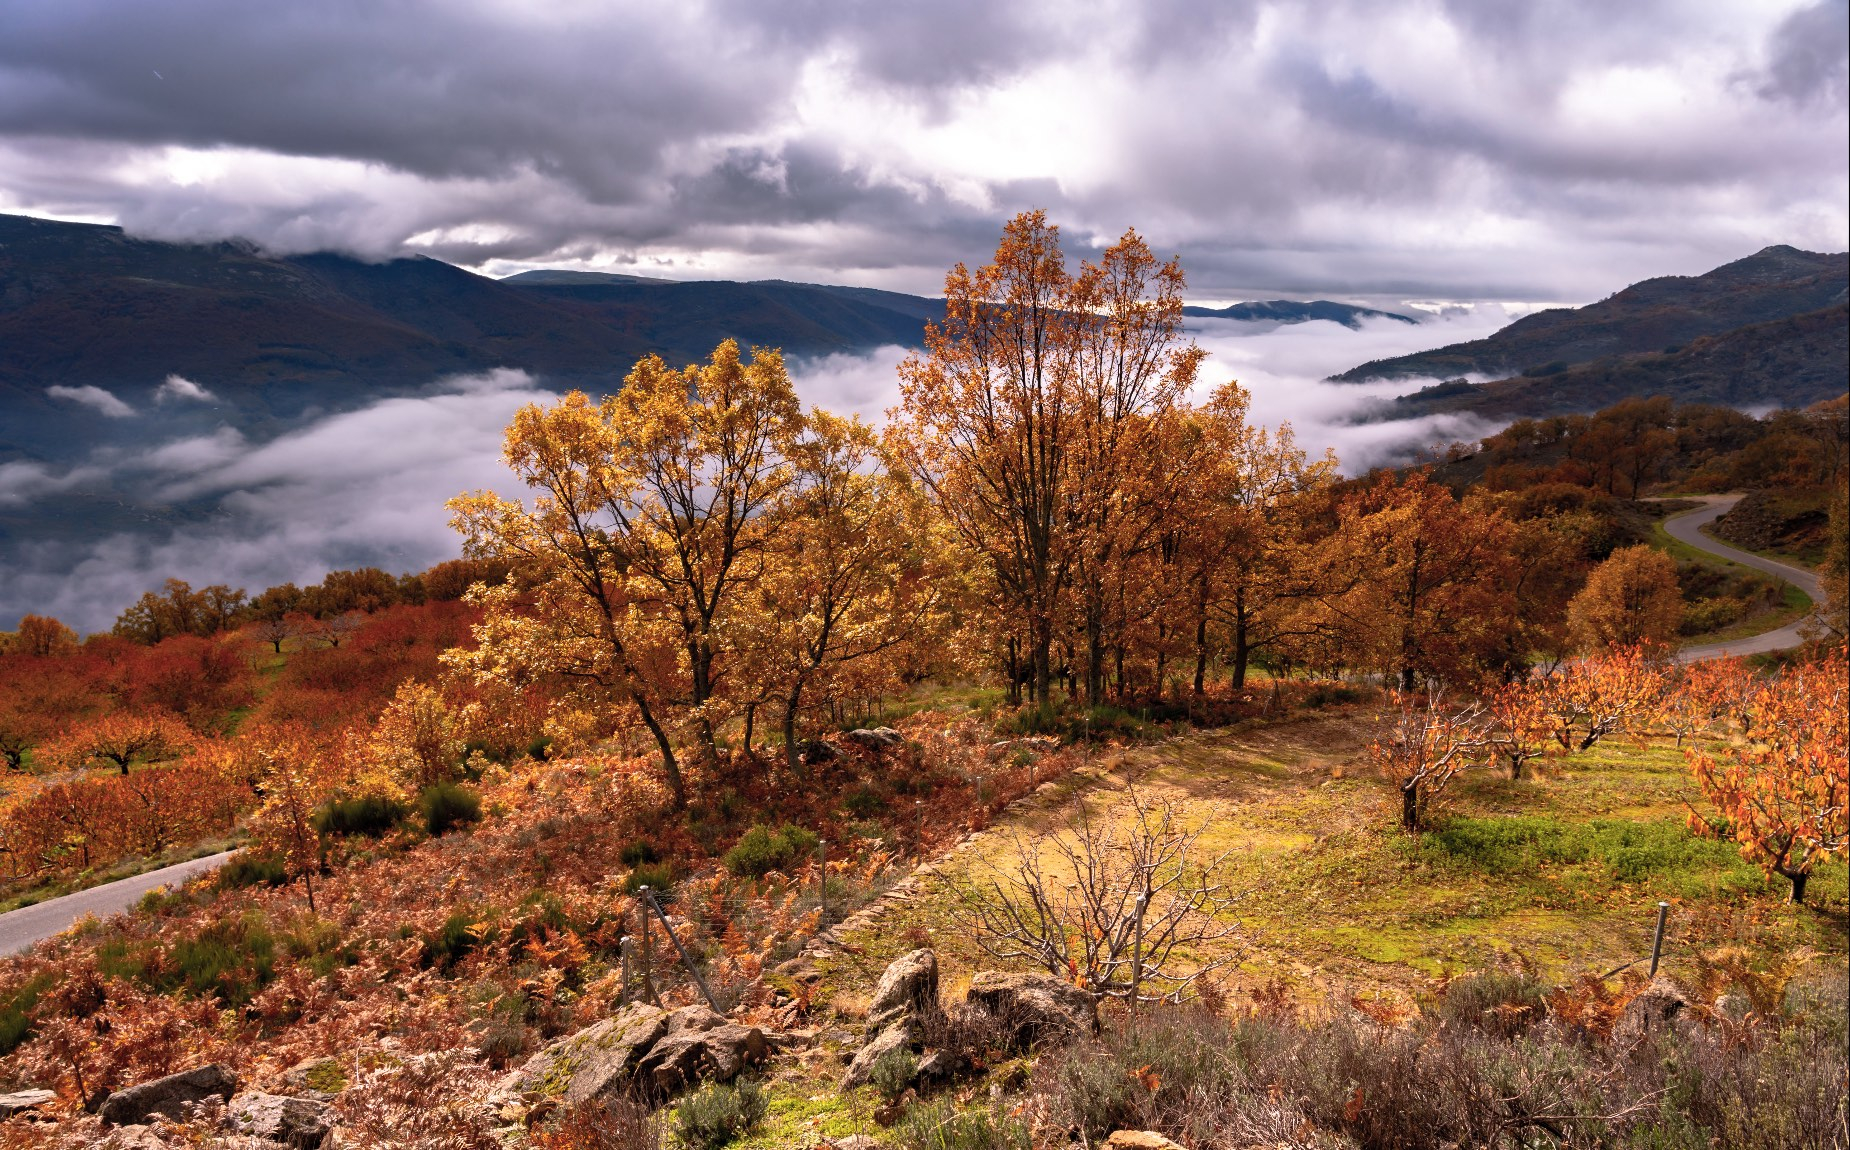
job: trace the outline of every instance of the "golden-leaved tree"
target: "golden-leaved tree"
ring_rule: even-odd
[[[575,391],[553,407],[523,407],[507,431],[504,458],[535,495],[529,505],[484,491],[450,501],[471,556],[512,562],[516,576],[479,596],[486,610],[477,649],[454,658],[479,679],[557,675],[577,685],[576,698],[614,725],[627,710],[654,738],[674,803],[684,804],[687,790],[674,741],[685,730],[708,761],[716,758],[715,727],[727,714],[721,688],[734,656],[728,620],[765,563],[768,512],[793,480],[788,460],[805,422],[779,353],[759,350],[747,361],[729,339],[703,364],[675,370],[653,355],[635,365],[619,393],[597,404]]]
[[[1673,641],[1684,616],[1685,606],[1678,583],[1675,562],[1666,554],[1643,544],[1616,550],[1590,574],[1584,587],[1568,604],[1567,614],[1570,638],[1581,652],[1594,653],[1641,644],[1663,645]]]

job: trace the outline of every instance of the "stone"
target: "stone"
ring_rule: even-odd
[[[736,1024],[704,1006],[688,1006],[670,1014],[666,1031],[635,1064],[635,1082],[658,1096],[671,1094],[705,1080],[730,1081],[746,1068],[764,1062],[772,1043],[761,1028]]]
[[[873,1067],[880,1057],[894,1050],[909,1048],[914,1040],[913,1028],[903,1021],[899,1021],[877,1034],[856,1053],[842,1080],[841,1090],[850,1090],[867,1083]]]
[[[905,738],[901,732],[889,727],[882,726],[877,728],[869,729],[864,728],[852,730],[844,734],[845,738],[867,749],[877,751],[903,745]]]
[[[895,959],[884,971],[873,992],[866,1019],[866,1033],[872,1036],[898,1020],[936,1012],[938,1008],[938,965],[935,952],[928,948],[921,948]]]
[[[635,1077],[637,1064],[666,1033],[669,1027],[669,1015],[659,1007],[641,1003],[632,1005],[604,1024],[593,1038],[567,1048],[567,1056],[579,1060],[564,1094],[565,1103],[572,1105],[596,1099],[610,1101],[625,1092]]]
[[[1626,1004],[1614,1028],[1614,1040],[1622,1042],[1634,1042],[1653,1030],[1663,1030],[1671,1026],[1688,1004],[1687,999],[1676,985],[1665,978],[1659,976]]]
[[[862,1134],[855,1134],[833,1139],[817,1150],[885,1150],[885,1144],[870,1136]]]
[[[1091,995],[1067,982],[1045,974],[984,971],[973,976],[966,1001],[987,1011],[1009,1028],[1012,1046],[1021,1047],[1066,1044],[1097,1033],[1098,1025],[1097,1005]]]
[[[336,1058],[323,1056],[302,1059],[283,1073],[280,1082],[293,1096],[331,1098],[346,1088],[349,1081],[348,1067]]]
[[[186,1118],[195,1105],[214,1095],[228,1102],[237,1091],[238,1079],[228,1069],[217,1063],[167,1076],[110,1094],[98,1110],[105,1124],[121,1126],[140,1123],[157,1114],[178,1120]]]
[[[320,1150],[329,1143],[332,1127],[328,1105],[319,1099],[253,1092],[235,1096],[226,1110],[225,1125],[236,1133],[277,1143],[295,1150]]]
[[[1111,1134],[1104,1145],[1111,1150],[1186,1150],[1181,1145],[1158,1133],[1150,1131],[1119,1130]]]
[[[56,1099],[55,1092],[45,1089],[31,1088],[0,1095],[0,1120],[15,1114],[35,1109]]]

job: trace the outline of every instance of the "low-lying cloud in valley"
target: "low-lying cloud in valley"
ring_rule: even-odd
[[[10,628],[23,613],[53,614],[83,631],[104,630],[127,605],[168,577],[258,590],[280,582],[314,583],[329,569],[374,565],[396,572],[419,569],[458,553],[443,502],[459,492],[486,487],[517,493],[499,455],[503,428],[522,404],[553,401],[555,394],[521,371],[500,371],[436,382],[425,394],[380,400],[355,411],[326,415],[266,440],[224,423],[127,452],[99,450],[83,463],[62,469],[25,461],[0,464],[0,514],[15,514],[13,543],[0,559],[0,628]],[[1479,421],[1441,415],[1415,421],[1357,422],[1372,402],[1418,385],[1331,385],[1322,378],[1361,362],[1488,334],[1510,318],[1495,305],[1412,325],[1373,320],[1355,332],[1324,321],[1277,327],[1204,320],[1191,333],[1212,354],[1202,375],[1203,388],[1237,377],[1254,395],[1253,417],[1271,426],[1289,418],[1306,450],[1334,447],[1348,472],[1403,458],[1432,444],[1479,437],[1493,428]],[[859,415],[877,424],[898,401],[897,367],[906,350],[890,346],[869,353],[792,361],[791,369],[804,403]],[[173,377],[160,389],[173,400],[210,401],[205,385]],[[119,397],[86,387],[81,402],[105,420]]]

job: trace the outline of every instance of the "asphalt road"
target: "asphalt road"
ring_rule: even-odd
[[[1699,550],[1767,574],[1796,586],[1818,604],[1824,597],[1819,579],[1814,572],[1737,549],[1702,533],[1699,528],[1713,521],[1733,507],[1741,495],[1700,497],[1704,507],[1678,514],[1664,520],[1665,531],[1673,538]],[[1678,652],[1678,661],[1689,662],[1731,656],[1744,656],[1795,648],[1805,640],[1801,630],[1808,620],[1801,620],[1781,628],[1739,640],[1686,648]]]
[[[39,941],[67,930],[79,919],[88,914],[104,917],[130,909],[145,893],[158,888],[176,886],[193,877],[216,868],[230,858],[232,852],[225,852],[184,862],[0,914],[0,955],[22,951]]]

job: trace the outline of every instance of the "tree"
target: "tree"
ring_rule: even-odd
[[[75,632],[55,618],[26,614],[21,619],[12,641],[5,650],[10,653],[25,656],[44,657],[69,654],[77,649],[78,638]]]
[[[254,641],[272,644],[273,653],[280,655],[282,644],[297,635],[297,626],[286,618],[279,616],[274,618],[260,618],[247,625],[246,631]]]
[[[1722,816],[1716,823],[1691,811],[1691,826],[1697,832],[1735,839],[1747,859],[1790,881],[1790,902],[1802,904],[1808,879],[1820,858],[1845,855],[1850,840],[1850,702],[1844,653],[1840,648],[1764,682],[1747,708],[1742,742],[1726,746],[1689,746],[1684,752],[1699,785]]]
[[[1510,523],[1499,513],[1461,506],[1446,489],[1417,472],[1400,479],[1389,473],[1342,501],[1336,528],[1319,546],[1309,575],[1316,589],[1317,624],[1334,633],[1356,661],[1397,678],[1406,693],[1424,676],[1454,683],[1476,679],[1495,661],[1502,638],[1515,624]]]
[[[439,690],[412,680],[401,684],[375,724],[367,744],[370,758],[389,773],[396,783],[414,796],[436,783],[454,780],[461,770],[465,745],[457,718]]]
[[[1553,736],[1564,751],[1588,750],[1602,738],[1655,717],[1665,687],[1662,649],[1634,646],[1571,662],[1530,685]]]
[[[1027,633],[1028,670],[1036,704],[1049,702],[1056,617],[1076,559],[1069,515],[1077,499],[1072,454],[1078,402],[1069,358],[1074,342],[1073,292],[1056,228],[1039,211],[1018,215],[1007,224],[993,262],[971,273],[961,262],[946,276],[944,321],[926,325],[924,355],[911,354],[901,367],[901,419],[892,426],[896,454],[934,500],[970,551],[993,571],[995,585]]]
[[[175,635],[208,636],[231,626],[245,609],[245,593],[222,584],[212,585],[195,592],[186,581],[171,578],[166,580],[160,592],[148,592],[120,616],[112,629],[115,634],[145,644],[153,644]]]
[[[1436,684],[1422,689],[1391,692],[1391,710],[1378,719],[1378,732],[1368,751],[1368,760],[1382,777],[1395,785],[1401,800],[1401,820],[1404,831],[1417,832],[1449,783],[1463,770],[1484,764],[1494,743],[1485,721],[1485,708],[1480,704],[1451,705]]]
[[[197,737],[185,724],[172,714],[158,708],[144,708],[129,712],[117,712],[81,722],[68,732],[43,747],[41,754],[48,763],[59,769],[76,771],[98,766],[114,767],[123,775],[129,774],[132,766],[176,758],[196,743]]]
[[[1095,815],[1076,802],[1065,826],[1047,834],[1014,837],[1014,849],[1006,862],[985,861],[986,872],[945,878],[954,916],[983,951],[1002,961],[1027,961],[1102,998],[1176,1001],[1202,976],[1241,959],[1237,951],[1211,956],[1203,949],[1236,934],[1240,925],[1219,918],[1234,899],[1212,878],[1227,856],[1203,862],[1193,856],[1206,826],[1186,827],[1168,800],[1149,800],[1133,788],[1126,792],[1126,810]],[[1155,996],[1142,993],[1145,985],[1159,990]]]
[[[301,724],[287,723],[257,728],[241,741],[251,761],[251,773],[255,775],[262,798],[250,822],[255,847],[280,859],[290,880],[301,879],[310,911],[317,911],[313,883],[323,864],[322,833],[316,828],[314,814],[322,804],[335,796],[344,781],[344,766],[336,750]]]
[[[1826,552],[1819,566],[1819,578],[1825,594],[1825,603],[1819,605],[1816,616],[1827,642],[1841,643],[1850,638],[1850,479],[1840,471],[1830,500]]]
[[[838,695],[858,681],[861,694],[897,678],[893,656],[938,627],[944,570],[934,525],[898,477],[883,466],[874,432],[863,423],[817,410],[810,414],[807,434],[791,451],[793,478],[769,511],[772,542],[766,546],[763,571],[751,590],[739,627],[752,679],[765,685],[766,698],[780,709],[787,770],[799,774],[797,726],[807,693]]]
[[[1684,616],[1684,603],[1678,583],[1675,562],[1666,554],[1644,544],[1619,549],[1593,570],[1584,587],[1568,605],[1569,632],[1576,647],[1587,654],[1640,644],[1667,644],[1674,640]]]
[[[759,575],[766,541],[764,514],[792,480],[786,458],[802,429],[802,415],[779,353],[760,350],[746,363],[730,339],[715,350],[708,364],[675,371],[653,355],[636,364],[621,392],[594,407],[583,393],[570,393],[554,408],[530,406],[518,413],[507,434],[505,457],[518,476],[540,495],[530,508],[487,492],[450,501],[472,557],[510,560],[522,587],[485,588],[478,600],[487,608],[473,671],[487,676],[555,673],[631,708],[655,740],[675,805],[684,805],[686,793],[670,727],[686,723],[708,760],[716,759],[713,730],[724,700],[719,693],[730,655],[725,626],[746,589]]]
[[[1503,685],[1492,692],[1485,703],[1485,716],[1489,721],[1489,746],[1506,761],[1511,780],[1520,780],[1525,763],[1544,756],[1552,733],[1548,712],[1541,697],[1525,682],[1518,681]]]

